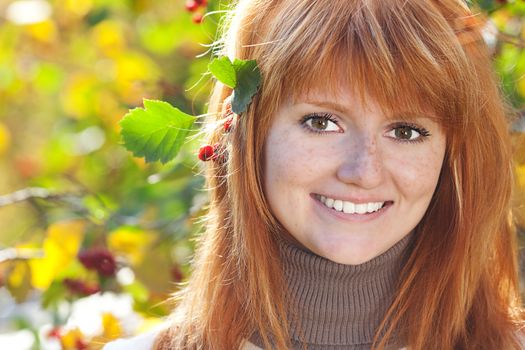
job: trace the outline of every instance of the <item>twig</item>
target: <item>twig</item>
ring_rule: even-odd
[[[7,261],[22,260],[27,260],[37,258],[41,258],[45,255],[41,249],[36,250],[32,249],[30,250],[26,249],[8,248],[0,249],[0,264]]]
[[[44,188],[36,187],[32,187],[19,190],[12,193],[0,196],[0,207],[9,205],[24,201],[29,199],[36,198],[44,198],[44,199],[52,197],[56,197],[58,195],[53,194],[48,190]]]
[[[500,41],[508,43],[523,49],[525,49],[525,40],[522,39],[518,37],[502,32],[498,30],[497,35],[497,39]]]

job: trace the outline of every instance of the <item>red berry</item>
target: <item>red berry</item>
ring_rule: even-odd
[[[116,262],[114,257],[111,252],[104,248],[92,248],[82,252],[78,254],[78,258],[80,261],[87,269],[96,270],[100,275],[108,277],[114,276],[116,272]]]
[[[197,1],[193,0],[188,0],[185,5],[186,10],[190,12],[193,12],[197,10],[200,5]]]
[[[198,156],[200,160],[205,161],[215,159],[215,151],[213,146],[209,145],[204,145],[206,146],[202,146],[199,150],[199,154]]]
[[[85,296],[91,295],[101,291],[99,286],[94,284],[92,285],[86,283],[86,282],[76,279],[66,278],[63,282],[70,292],[80,295]]]
[[[183,280],[184,276],[183,272],[181,270],[178,265],[173,265],[171,269],[170,270],[171,277],[173,281],[177,282],[181,282]]]
[[[203,19],[203,15],[199,13],[195,13],[192,18],[193,23],[198,24],[202,23]]]
[[[224,131],[226,132],[230,132],[232,127],[232,124],[234,120],[234,116],[232,115],[230,115],[226,120],[224,123]]]
[[[75,342],[75,349],[78,350],[86,350],[88,347],[87,343],[83,340],[79,338],[77,338]]]
[[[58,327],[54,327],[47,333],[47,337],[49,338],[53,338],[60,339],[61,335],[61,329]]]

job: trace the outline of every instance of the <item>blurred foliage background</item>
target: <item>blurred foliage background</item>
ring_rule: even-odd
[[[199,230],[199,221],[206,198],[196,156],[199,140],[190,140],[175,161],[163,167],[134,158],[120,145],[118,122],[128,109],[142,105],[142,98],[162,99],[193,115],[203,114],[212,82],[206,72],[210,56],[207,46],[214,41],[220,17],[228,5],[224,2],[197,0],[0,0],[0,349],[100,349],[106,341],[140,332],[153,326],[169,313],[170,306],[166,299],[188,275],[188,263],[193,250],[191,235]],[[516,221],[521,231],[525,226],[525,122],[521,113],[525,100],[525,3],[521,0],[481,0],[470,2],[486,21],[485,38],[493,51],[495,68],[500,76],[504,92],[518,113],[512,128],[516,151]]]

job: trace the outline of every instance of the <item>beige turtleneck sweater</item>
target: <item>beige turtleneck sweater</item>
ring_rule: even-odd
[[[294,349],[303,349],[302,344],[306,344],[308,350],[334,350],[338,349],[359,350],[370,349],[376,332],[394,296],[399,276],[412,235],[408,235],[384,253],[363,264],[355,265],[345,265],[332,262],[290,242],[282,240],[280,248],[284,269],[284,275],[288,285],[289,313],[291,338]],[[262,342],[258,334],[249,339],[262,348]],[[399,349],[400,344],[394,344],[393,348]]]

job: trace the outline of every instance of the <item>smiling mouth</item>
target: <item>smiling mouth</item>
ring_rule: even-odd
[[[393,201],[376,202],[360,203],[355,203],[348,201],[339,200],[320,195],[315,195],[316,199],[323,203],[327,207],[336,211],[341,212],[348,214],[370,214],[379,211],[387,206],[392,205]]]

